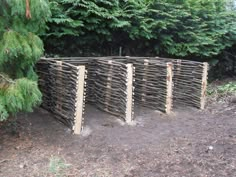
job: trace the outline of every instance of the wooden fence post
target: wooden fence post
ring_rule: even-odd
[[[178,59],[176,61],[176,66],[177,64],[176,69],[176,74],[179,76],[181,73],[181,66],[182,60]]]
[[[75,134],[80,134],[82,129],[83,118],[83,114],[84,96],[84,88],[85,70],[85,66],[78,66],[77,69],[78,76],[77,77],[77,81],[76,86],[77,84],[76,91],[76,96],[75,100],[76,100],[75,111],[75,115],[74,121],[75,121],[73,129]]]
[[[205,108],[206,100],[206,95],[207,83],[208,67],[208,63],[204,62],[203,65],[202,81],[201,93],[200,104],[200,109],[204,110],[203,109]]]
[[[142,94],[141,101],[144,102],[146,101],[146,94],[147,88],[146,90],[147,78],[147,74],[148,70],[149,60],[145,59],[144,62],[143,79],[142,78],[143,82],[142,91],[141,96]]]
[[[173,64],[170,62],[169,62],[165,65],[167,65],[167,76],[166,80],[167,88],[166,103],[166,113],[168,114],[172,113],[171,112],[173,101]]]
[[[133,108],[133,64],[128,64],[126,65],[127,69],[127,77],[126,81],[127,87],[126,94],[127,92],[126,107],[126,115],[125,119],[128,124],[132,122]]]
[[[105,110],[109,112],[108,104],[109,104],[111,97],[111,93],[112,95],[111,91],[111,87],[112,77],[111,77],[113,69],[112,60],[108,60],[108,65],[109,67],[107,79],[107,85],[106,90],[107,88],[106,93],[105,101],[106,105],[105,103],[106,107]]]
[[[56,83],[57,87],[61,87],[59,86],[61,85],[63,81],[62,76],[62,61],[56,61],[57,67],[58,68],[57,72],[57,76]],[[56,110],[57,108],[60,112],[62,109],[62,105],[61,101],[58,101],[58,97],[59,98],[62,96],[59,94],[57,95],[56,96]]]

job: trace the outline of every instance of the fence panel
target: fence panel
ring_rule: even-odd
[[[204,62],[199,62],[187,60],[161,58],[157,57],[153,60],[156,60],[168,62],[172,62],[174,66],[173,77],[174,86],[173,93],[173,105],[176,107],[180,105],[186,105],[196,107],[200,109],[204,109],[206,100],[207,77],[208,73],[208,63]]]
[[[96,76],[94,93],[95,97],[95,105],[102,110],[112,114],[116,116],[121,117],[128,123],[132,121],[133,117],[133,69],[132,64],[125,64],[120,62],[116,62],[111,60],[96,60]]]
[[[39,87],[43,94],[43,100],[42,107],[49,111],[53,113],[58,120],[66,125],[70,128],[73,129],[76,134],[79,134],[83,126],[83,111],[85,95],[84,90],[85,66],[76,66],[60,61],[51,60],[45,59],[41,59],[37,65],[37,72],[39,76]]]
[[[134,101],[144,106],[170,114],[172,106],[185,105],[194,106],[204,110],[206,95],[207,78],[208,68],[208,64],[204,63],[185,60],[153,57],[75,57],[73,58],[42,58],[37,65],[37,72],[39,76],[39,85],[43,95],[43,101],[42,106],[54,114],[57,119],[65,124],[72,129],[77,135],[81,132],[84,123],[83,118],[83,111],[85,103],[85,94],[88,102],[93,104],[100,109],[123,119],[129,124],[133,119]]]
[[[134,82],[135,88],[134,93],[135,97],[135,101],[144,106],[157,110],[168,113],[170,113],[172,106],[172,85],[173,87],[172,80],[173,75],[172,72],[172,65],[171,63],[159,62],[146,59],[138,59],[134,61],[135,71],[135,84]]]

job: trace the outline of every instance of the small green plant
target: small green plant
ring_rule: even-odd
[[[236,95],[236,82],[228,82],[230,83],[226,83],[226,84],[214,87],[213,86],[209,88],[207,92],[208,92],[208,95],[219,95],[226,94],[231,93],[229,94],[235,93]]]
[[[66,164],[66,162],[62,159],[58,157],[51,157],[50,159],[49,166],[49,170],[51,174],[52,172],[55,176],[59,177],[64,176],[65,171],[70,165],[71,164]]]
[[[236,82],[230,82],[226,84],[218,87],[218,92],[221,93],[232,93],[236,92]]]

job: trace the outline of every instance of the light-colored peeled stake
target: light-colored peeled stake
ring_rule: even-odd
[[[75,134],[80,134],[82,130],[82,126],[83,120],[82,115],[83,117],[84,94],[84,88],[85,70],[85,66],[79,66],[77,67],[78,71],[77,83],[76,92],[76,99],[75,116],[75,120],[74,118],[75,123],[73,129]]]

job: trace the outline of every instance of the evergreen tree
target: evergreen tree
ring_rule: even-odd
[[[32,111],[32,108],[39,104],[41,101],[41,94],[38,88],[37,81],[37,76],[34,70],[34,65],[43,53],[43,44],[41,40],[37,35],[42,33],[44,30],[46,21],[50,17],[49,0],[1,0],[0,3],[0,121],[6,120],[9,115],[14,114],[20,111]]]
[[[201,60],[208,60],[215,58],[225,50],[236,44],[236,13],[234,4],[235,0],[139,0],[50,0],[52,16],[48,24],[48,30],[44,37],[46,49],[48,53],[57,54],[68,56],[72,55],[77,56],[84,53],[87,47],[91,49],[90,55],[94,53],[105,55],[107,51],[117,49],[121,46],[123,47],[124,55],[156,55],[166,57],[174,57]],[[82,52],[78,53],[79,49]]]

